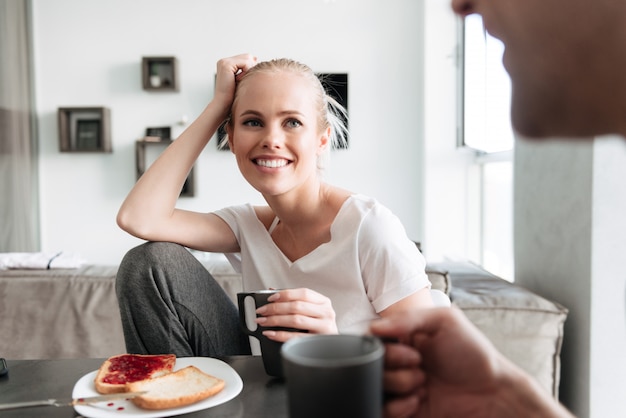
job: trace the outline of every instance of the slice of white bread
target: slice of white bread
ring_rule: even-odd
[[[135,392],[146,391],[146,394],[132,398],[132,402],[140,408],[155,410],[185,406],[203,400],[220,392],[225,386],[225,381],[205,373],[194,366],[189,366],[175,372],[162,376],[146,380],[126,384],[126,390],[130,392]]]
[[[94,380],[95,387],[98,392],[102,394],[117,393],[126,391],[126,384],[137,381],[164,375],[172,372],[176,361],[176,356],[173,354],[151,355],[125,354],[120,354],[109,358],[102,364],[98,371]]]

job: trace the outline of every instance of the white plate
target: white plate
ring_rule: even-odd
[[[154,411],[142,409],[136,406],[130,400],[121,400],[105,403],[75,406],[75,411],[86,417],[95,418],[107,418],[130,417],[153,418],[174,416],[214,407],[232,399],[240,393],[243,387],[243,383],[240,377],[234,369],[224,362],[218,359],[202,357],[187,357],[185,358],[177,358],[174,371],[192,365],[207,373],[224,380],[226,385],[223,390],[217,394],[202,401],[187,406]],[[95,389],[94,380],[98,370],[85,374],[75,385],[72,394],[72,398],[78,398],[100,395]]]

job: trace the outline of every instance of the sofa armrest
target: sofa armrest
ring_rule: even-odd
[[[557,398],[560,378],[560,355],[563,338],[563,330],[568,310],[559,304],[544,298],[528,290],[500,278],[474,264],[467,262],[439,262],[433,267],[447,272],[451,285],[450,295],[453,305],[461,308],[464,313],[490,340],[500,352],[535,378],[539,384]]]
[[[25,270],[0,270],[0,318],[7,319],[0,322],[0,355],[10,359],[44,359],[92,357],[105,358],[125,351],[121,322],[115,291],[116,266],[98,266],[88,265],[77,269]]]

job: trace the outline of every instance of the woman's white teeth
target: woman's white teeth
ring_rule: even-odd
[[[287,165],[287,160],[282,159],[278,160],[267,160],[257,159],[256,161],[258,165],[265,167],[274,168],[282,167],[286,165]]]

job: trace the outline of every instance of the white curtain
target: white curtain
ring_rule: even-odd
[[[0,252],[26,252],[39,250],[39,206],[38,201],[37,138],[32,71],[31,16],[29,0],[0,0]]]

